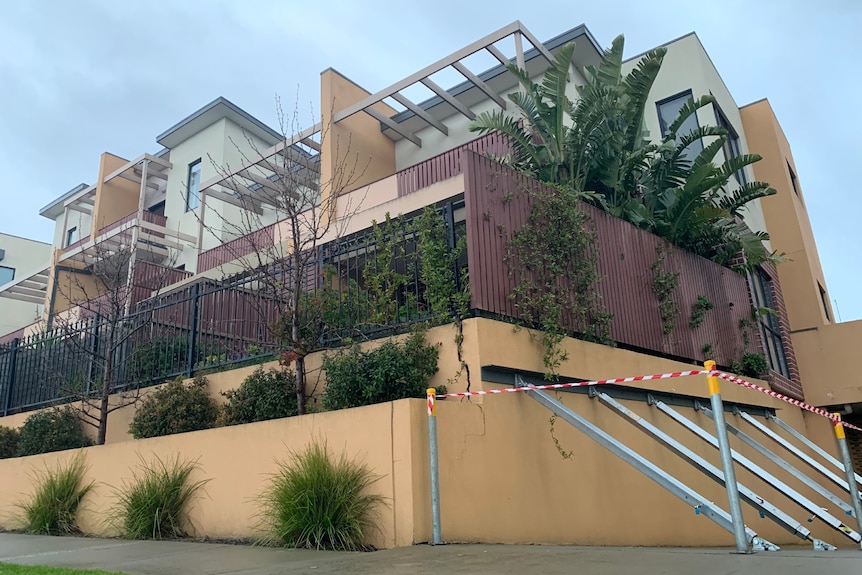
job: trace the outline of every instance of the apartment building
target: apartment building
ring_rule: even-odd
[[[44,294],[39,290],[41,283],[39,274],[44,272],[51,257],[51,245],[46,243],[7,234],[0,233],[0,295],[0,335],[10,334],[14,336],[23,335],[22,328],[32,323],[42,316],[44,309]]]
[[[566,93],[575,100],[587,66],[599,64],[603,49],[584,25],[542,43],[517,21],[382,89],[362,87],[331,67],[320,74],[322,121],[296,134],[280,135],[223,98],[216,100],[156,137],[163,150],[130,160],[104,153],[95,183],[78,185],[40,212],[56,222],[52,262],[31,275],[27,289],[44,293],[46,319],[72,311],[81,297],[69,297],[92,265],[131,248],[127,272],[131,306],[154,301],[140,313],[149,323],[130,347],[170,341],[171,363],[143,383],[228,365],[280,348],[268,331],[271,314],[260,319],[260,278],[249,271],[263,247],[284,244],[293,234],[279,198],[279,182],[292,178],[337,223],[319,238],[306,286],[313,289],[327,281],[323,267],[335,268],[333,284],[363,286],[363,268],[380,248],[370,226],[389,217],[409,219],[430,205],[444,213],[450,247],[462,238],[468,248],[458,268],[469,272],[471,320],[466,321],[457,358],[469,365],[473,380],[453,376],[454,358],[443,359],[437,380],[456,392],[514,384],[514,373],[539,383],[545,370],[536,340],[511,325],[526,320],[511,298],[514,282],[505,257],[505,235],[528,219],[530,204],[512,199],[513,190],[540,190],[541,184],[488,158],[507,153],[510,144],[496,133],[479,137],[468,126],[481,112],[508,108],[507,95],[520,87],[505,65],[515,63],[538,81],[564,45],[575,42]],[[718,125],[729,132],[724,158],[758,152],[765,160],[734,176],[737,182],[766,180],[779,194],[753,202],[742,217],[751,230],[770,232],[770,248],[791,255],[791,262],[743,275],[670,245],[644,230],[585,205],[595,227],[600,296],[613,318],[610,335],[616,346],[566,339],[562,378],[579,380],[686,371],[709,355],[725,368],[746,352],[763,352],[770,370],[762,385],[817,405],[839,406],[850,415],[862,402],[862,388],[849,365],[858,325],[835,324],[790,148],[767,101],[739,107],[694,33],[668,43],[664,65],[652,89],[644,128],[659,142],[670,120],[688,98],[712,94],[717,104],[697,111],[690,125]],[[604,544],[716,545],[724,532],[703,530],[696,513],[593,444],[576,455],[587,463],[573,467],[537,446],[547,442],[547,412],[508,393],[510,403],[448,403],[458,456],[443,455],[444,523],[451,540]],[[710,426],[702,409],[708,390],[696,382],[665,379],[620,387],[617,398],[650,414],[656,424],[708,458],[715,454],[653,412],[656,397],[685,411],[684,420]],[[717,487],[659,450],[656,442],[600,411],[591,395],[570,393],[565,400],[641,453],[646,453],[715,501],[725,496]],[[778,414],[806,436],[832,442],[830,422],[765,395],[726,384],[725,400],[764,421]],[[8,356],[0,348],[0,393],[5,414],[15,417],[54,400],[53,389],[22,393],[38,377],[3,370]],[[681,280],[674,300],[680,311],[669,334],[656,302],[652,269],[660,249]],[[396,270],[407,278],[390,319],[400,327],[423,318],[424,291],[407,261],[395,259]],[[559,477],[572,489],[513,490],[503,507],[486,486],[503,475],[514,485],[540,485]],[[418,512],[393,545],[423,541],[424,518]],[[715,308],[695,327],[688,317],[703,294]],[[410,490],[419,485],[425,451],[413,453]],[[834,541],[849,533],[817,524],[816,535]],[[456,73],[465,80],[445,89],[431,77]],[[406,232],[399,256],[416,252],[415,238]],[[472,68],[470,57],[482,53],[494,65]],[[796,541],[795,536],[765,527],[769,536]],[[598,485],[614,499],[587,497]],[[73,334],[94,337],[93,323]],[[425,490],[411,504],[426,509]],[[122,429],[109,436],[109,442],[128,438]],[[774,313],[751,316],[754,308],[772,308]],[[626,71],[636,64],[637,56],[623,64]],[[776,469],[787,482],[794,473]],[[621,531],[619,516],[632,519]],[[666,519],[657,530],[654,517]]]

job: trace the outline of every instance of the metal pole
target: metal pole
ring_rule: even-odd
[[[428,428],[429,432],[430,473],[431,487],[432,523],[433,544],[436,545],[442,544],[440,510],[438,455],[436,410],[436,388],[429,388],[426,390],[427,398]]]
[[[737,552],[742,553],[749,553],[748,542],[742,512],[737,482],[733,465],[733,460],[725,423],[723,403],[720,394],[719,381],[717,375],[708,375],[708,386],[716,430],[716,436],[718,441],[728,498],[730,512],[732,520]],[[705,371],[715,372],[716,363],[711,360],[704,363]]]
[[[862,533],[862,503],[860,503],[860,494],[855,479],[855,474],[851,457],[847,443],[844,427],[840,414],[835,413],[836,418],[834,421],[834,431],[838,445],[839,451],[844,467],[848,482],[851,501],[859,530]]]
[[[9,350],[9,359],[7,365],[7,374],[5,389],[5,395],[3,407],[3,415],[7,416],[12,405],[12,393],[15,382],[18,350],[20,345],[20,338],[14,338]]]

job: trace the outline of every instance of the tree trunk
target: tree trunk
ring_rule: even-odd
[[[304,356],[296,359],[296,370],[295,375],[296,385],[297,407],[298,416],[306,413],[305,396],[306,383],[305,364]]]

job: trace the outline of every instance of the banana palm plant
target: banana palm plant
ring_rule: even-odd
[[[671,242],[724,265],[739,253],[744,253],[747,268],[779,257],[767,251],[763,242],[769,238],[764,232],[752,232],[741,220],[741,212],[749,202],[776,192],[763,182],[745,183],[730,191],[732,175],[761,159],[755,155],[741,155],[716,164],[716,157],[726,141],[727,131],[717,126],[702,126],[677,138],[686,120],[700,109],[715,102],[710,95],[686,103],[659,144],[652,143],[645,137],[644,122],[650,91],[661,68],[666,51],[663,47],[644,54],[629,74],[622,75],[624,38],[619,35],[603,54],[599,66],[584,68],[585,84],[577,87],[579,97],[575,103],[567,95],[574,43],[562,47],[539,84],[524,71],[510,64],[508,68],[517,78],[523,90],[507,95],[517,108],[515,114],[502,111],[483,112],[470,125],[471,132],[498,132],[510,137],[513,149],[510,156],[500,159],[512,167],[559,187]],[[690,146],[697,141],[704,143],[702,151],[692,160],[689,155]]]
[[[716,157],[723,148],[727,138],[727,130],[713,126],[702,126],[677,139],[678,133],[685,121],[699,109],[714,104],[713,96],[705,96],[685,103],[650,160],[642,181],[644,193],[642,219],[636,223],[676,245],[725,265],[739,253],[744,255],[745,267],[750,268],[765,262],[780,259],[773,253],[769,253],[763,242],[769,238],[765,232],[753,232],[741,220],[742,212],[750,201],[777,193],[767,183],[754,181],[740,184],[734,189],[729,188],[733,175],[741,172],[743,168],[760,160],[759,155],[738,155],[717,164]],[[686,151],[694,141],[712,139],[692,161],[687,158]]]

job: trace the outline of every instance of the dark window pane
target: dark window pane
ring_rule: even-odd
[[[662,136],[666,136],[672,123],[677,119],[680,111],[687,102],[692,99],[692,93],[689,91],[664,101],[657,104],[660,127],[662,132]],[[677,131],[675,140],[678,145],[682,137],[687,135],[699,127],[696,113],[688,117]],[[693,161],[703,149],[703,144],[701,140],[696,140],[687,147],[684,155],[689,161]]]

